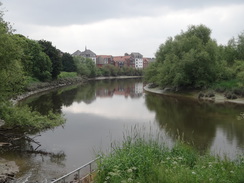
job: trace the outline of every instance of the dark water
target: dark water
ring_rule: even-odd
[[[6,159],[15,161],[20,166],[21,171],[18,175],[18,182],[49,182],[53,177],[58,177],[82,165],[95,158],[99,151],[109,151],[112,142],[122,140],[125,133],[136,126],[148,132],[154,130],[161,134],[165,142],[170,145],[179,137],[190,143],[202,152],[209,150],[213,153],[221,155],[226,155],[233,159],[239,154],[243,154],[244,150],[244,116],[241,115],[244,110],[244,106],[231,104],[229,105],[206,103],[202,103],[146,93],[144,93],[142,81],[137,79],[129,79],[127,80],[109,80],[90,82],[82,86],[74,86],[65,88],[30,98],[19,105],[27,104],[32,108],[44,114],[51,110],[63,114],[67,120],[64,125],[32,136],[37,143],[23,141],[21,147],[21,151],[2,151],[0,156]],[[28,148],[34,150],[27,153]]]

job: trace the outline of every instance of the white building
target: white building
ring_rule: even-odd
[[[134,67],[140,69],[144,68],[143,67],[143,55],[139,53],[134,52],[130,54],[132,55],[131,56],[134,63]]]

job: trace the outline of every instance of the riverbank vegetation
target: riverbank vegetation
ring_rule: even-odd
[[[0,10],[0,92],[0,119],[4,120],[7,126],[37,128],[41,129],[58,125],[63,123],[63,120],[60,114],[55,114],[51,112],[48,116],[43,116],[34,111],[33,112],[26,107],[25,108],[21,108],[14,106],[8,101],[12,98],[14,98],[24,92],[31,91],[52,85],[63,85],[81,81],[87,78],[102,76],[138,75],[142,75],[142,71],[129,68],[117,68],[111,65],[103,68],[97,68],[94,62],[90,58],[74,57],[68,53],[64,53],[55,47],[50,41],[42,40],[32,40],[22,35],[14,34],[14,31],[11,25],[3,19],[3,11]],[[60,120],[60,124],[56,122]]]
[[[177,35],[174,38],[170,37],[161,45],[156,53],[156,62],[151,64],[145,72],[145,80],[163,88],[168,87],[174,88],[175,90],[184,89],[214,89],[222,92],[231,91],[239,95],[244,95],[244,31],[236,38],[230,39],[227,45],[218,45],[216,41],[211,36],[211,30],[207,27],[203,25],[193,26],[188,26],[188,30]]]
[[[95,178],[95,182],[100,183],[113,183],[117,182],[124,183],[137,183],[160,182],[175,183],[180,182],[184,183],[207,182],[211,183],[226,182],[240,183],[244,181],[244,157],[241,156],[234,160],[230,160],[227,158],[222,158],[214,156],[209,153],[201,154],[186,143],[182,141],[175,144],[171,149],[162,144],[159,139],[148,138],[139,134],[135,135],[126,136],[122,142],[122,144],[114,144],[112,147],[112,153],[102,155],[101,159],[98,163],[98,170]]]

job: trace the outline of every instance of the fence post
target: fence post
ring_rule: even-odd
[[[78,183],[80,183],[80,168],[78,171]]]

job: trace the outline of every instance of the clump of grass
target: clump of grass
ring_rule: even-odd
[[[58,75],[58,79],[72,78],[73,78],[77,77],[77,73],[75,72],[62,72]]]
[[[200,155],[195,149],[182,142],[176,143],[173,148],[168,148],[163,144],[161,143],[159,139],[145,138],[145,136],[137,135],[139,136],[127,136],[124,140],[121,145],[114,145],[112,153],[107,155],[103,154],[100,161],[95,179],[95,183],[138,183],[159,182],[176,183],[181,182],[185,183],[198,182],[244,182],[244,158],[243,156],[234,161],[213,156],[208,153],[204,155]]]
[[[213,87],[217,92],[223,92],[232,90],[236,88],[237,88],[241,87],[239,85],[239,81],[235,79],[236,80],[221,81],[215,84]]]

